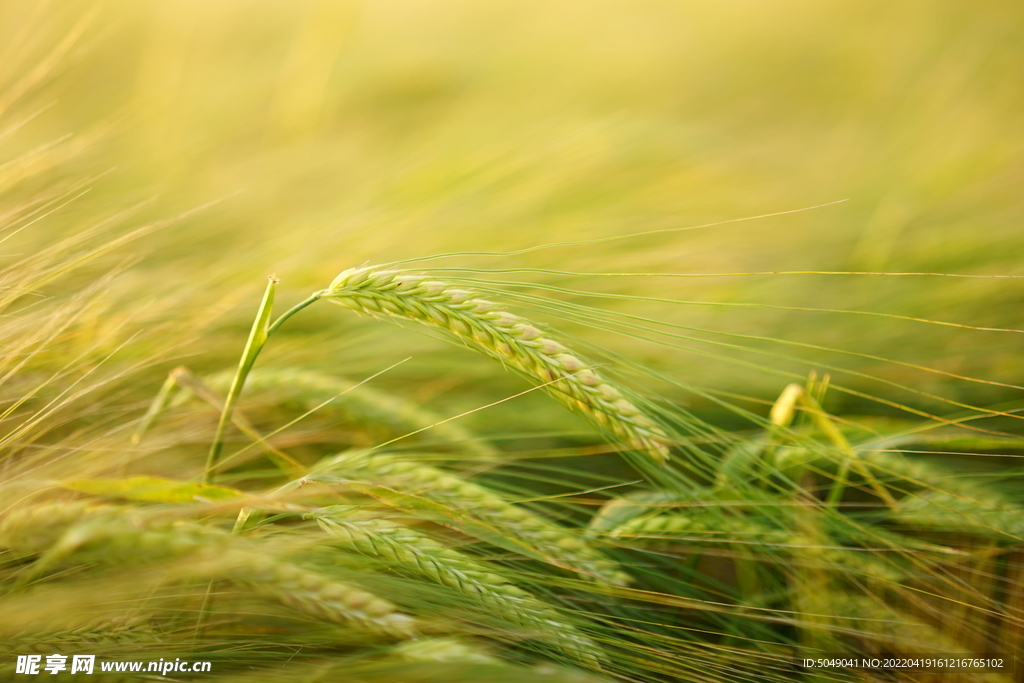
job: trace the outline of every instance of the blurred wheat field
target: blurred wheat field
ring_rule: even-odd
[[[1021,466],[1024,169],[1024,6],[998,0],[976,8],[953,2],[416,2],[268,1],[0,2],[0,185],[3,435],[0,524],[4,676],[19,653],[93,652],[124,659],[189,657],[214,661],[214,674],[166,680],[479,681],[1024,680],[1005,674],[839,673],[820,679],[789,664],[795,651],[1010,653],[1023,651]],[[312,304],[271,335],[241,396],[212,489],[196,488],[268,275],[276,274],[276,315],[352,268],[374,264],[426,274],[459,301],[493,300],[576,354],[534,376],[492,340],[459,336],[460,325],[403,315],[399,326]],[[585,365],[619,389],[602,406],[671,440],[674,458],[664,468],[629,450],[605,409],[568,410],[548,395]]]

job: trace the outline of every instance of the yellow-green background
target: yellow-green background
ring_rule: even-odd
[[[847,200],[805,212],[607,243],[550,249],[512,257],[461,257],[432,265],[604,272],[710,273],[808,270],[1023,275],[1024,7],[1018,2],[733,1],[717,2],[341,1],[117,0],[98,4],[7,2],[0,7],[0,84],[11,94],[25,75],[45,65],[50,71],[2,112],[9,125],[48,105],[36,119],[0,142],[4,162],[56,140],[53,146],[0,170],[11,207],[40,189],[102,173],[86,195],[21,232],[5,245],[12,254],[32,250],[147,199],[116,231],[175,217],[216,200],[107,258],[107,266],[130,254],[142,257],[118,276],[96,325],[136,330],[164,321],[175,333],[147,336],[145,352],[159,358],[163,344],[201,370],[233,364],[267,273],[282,277],[281,301],[293,302],[349,266],[455,251],[515,250],[539,244],[706,224]],[[574,278],[498,275],[597,291],[721,304],[744,303],[890,313],[971,325],[1020,329],[1023,279],[906,276],[770,275],[717,278]],[[1021,383],[1021,333],[980,331],[844,313],[816,313],[753,307],[660,304],[589,299],[590,303],[681,325],[828,346],[1011,385]],[[459,395],[467,408],[522,388],[520,382],[439,343],[386,326],[365,324],[327,306],[298,320],[262,361],[361,376],[410,354],[415,359],[381,381],[419,398]],[[692,343],[715,358],[570,326],[569,330],[694,385],[770,400],[789,379],[776,373],[845,367],[960,401],[983,404],[1016,399],[1020,389],[965,382],[890,363],[762,342],[757,348],[803,357],[807,364]],[[954,408],[892,386],[833,370],[834,382],[943,415]],[[889,411],[833,392],[834,411]],[[652,388],[701,408],[703,400],[664,386]],[[46,55],[70,32],[80,36],[50,63]],[[163,372],[156,368],[139,378],[153,387]],[[706,333],[703,339],[750,344]]]

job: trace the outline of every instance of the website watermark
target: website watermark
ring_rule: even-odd
[[[55,675],[59,673],[86,674],[113,672],[136,673],[157,673],[161,675],[167,675],[171,673],[207,673],[211,671],[211,661],[191,661],[178,658],[173,660],[161,658],[157,660],[128,661],[97,659],[97,655],[71,655],[53,654],[51,655],[17,655],[15,673],[25,675]]]
[[[867,670],[892,672],[899,671],[934,672],[992,672],[1013,674],[1015,667],[1015,658],[1013,654],[936,654],[904,654],[897,656],[838,654],[816,654],[811,657],[800,657],[795,659],[795,664],[806,671],[813,670]]]

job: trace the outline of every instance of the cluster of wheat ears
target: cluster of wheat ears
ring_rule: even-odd
[[[647,403],[532,323],[472,291],[431,277],[388,267],[346,269],[330,284],[273,320],[276,278],[268,286],[237,369],[200,377],[183,368],[175,369],[135,428],[133,442],[141,449],[167,412],[197,401],[220,409],[220,419],[203,471],[191,480],[125,474],[45,484],[12,468],[5,490],[17,497],[0,516],[5,614],[0,631],[16,652],[85,648],[102,656],[187,656],[214,660],[222,671],[217,680],[508,680],[593,681],[616,680],[791,680],[795,648],[971,652],[984,634],[940,623],[947,605],[984,603],[1003,620],[1005,648],[1020,644],[1011,599],[964,579],[962,571],[991,573],[1024,525],[1024,512],[993,490],[892,452],[915,435],[859,438],[821,409],[822,380],[786,387],[757,438],[720,440],[717,457],[699,458],[699,439],[683,430],[687,417],[642,409]],[[473,471],[502,473],[504,453],[459,425],[382,392],[308,371],[264,371],[254,368],[261,350],[288,319],[321,299],[379,319],[411,322],[441,331],[460,345],[494,359],[590,421],[645,479],[586,508],[565,508],[474,477]],[[238,406],[244,390],[282,402],[298,398],[303,414],[331,411],[332,420],[376,426],[378,441],[312,460],[289,454],[264,435]],[[226,484],[254,449],[273,471],[237,487]],[[946,536],[950,530],[988,540],[983,552],[965,552]],[[241,452],[223,455],[233,428],[250,442]],[[432,432],[434,442],[416,443],[414,436]]]

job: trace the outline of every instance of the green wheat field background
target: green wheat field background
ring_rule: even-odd
[[[1024,6],[1020,2],[740,0],[711,1],[225,0],[0,1],[0,680],[423,683],[635,683],[784,681],[1024,681],[1024,145]],[[804,670],[797,660],[824,654],[884,657],[911,654],[1017,656],[1016,671]],[[18,673],[18,655],[96,655],[95,673]],[[210,661],[210,672],[101,672],[100,661]]]

